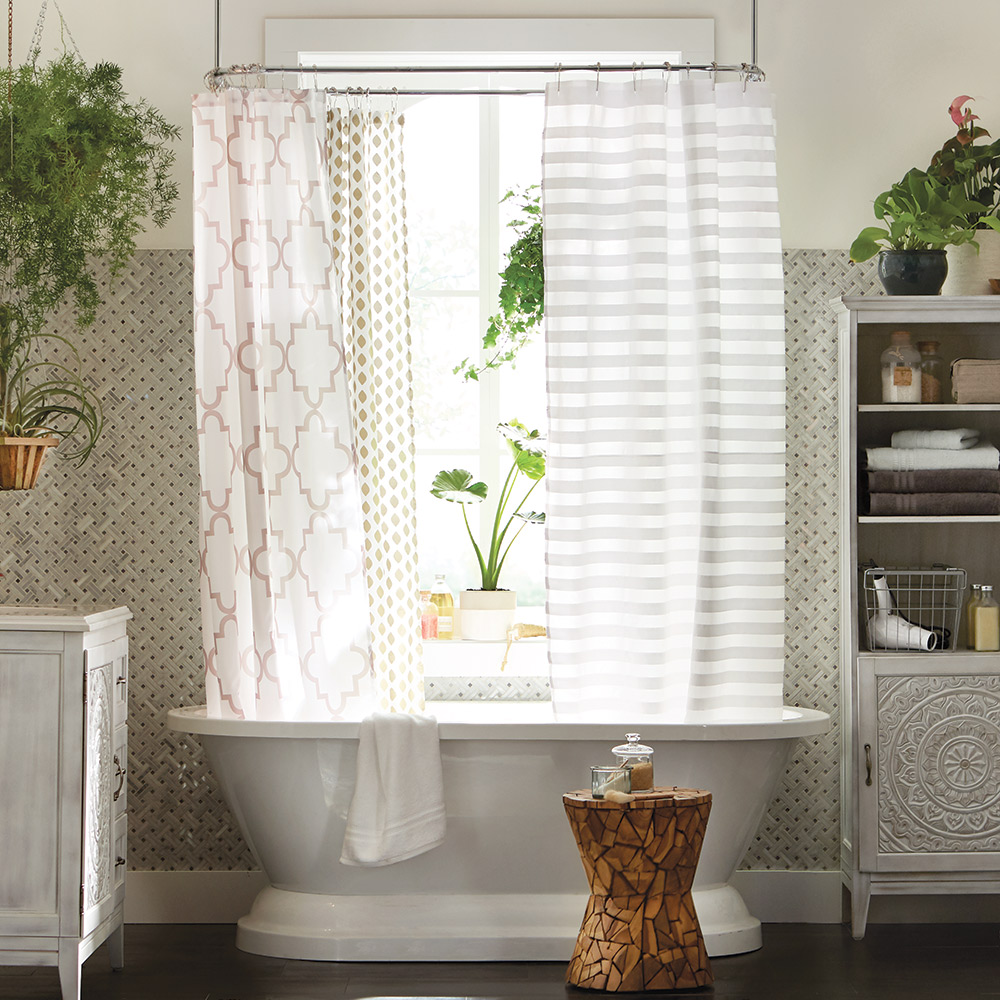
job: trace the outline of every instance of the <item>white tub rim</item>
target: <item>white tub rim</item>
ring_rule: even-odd
[[[593,740],[620,742],[624,730],[622,722],[559,722],[552,718],[550,703],[480,702],[430,702],[424,713],[439,718],[439,738],[446,740]],[[705,723],[655,723],[637,720],[626,725],[641,733],[644,742],[671,741],[709,742],[713,741],[789,739],[823,734],[831,728],[831,717],[827,712],[785,705],[781,721],[720,721]],[[299,739],[358,738],[360,722],[355,720],[305,721],[299,722],[208,718],[206,705],[168,709],[166,723],[170,730],[197,735]],[[513,721],[494,721],[475,717],[498,713],[497,705],[505,706],[498,711],[527,716]],[[460,713],[469,718],[460,721],[454,717]]]

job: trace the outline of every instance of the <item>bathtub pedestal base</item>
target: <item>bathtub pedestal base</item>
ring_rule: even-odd
[[[249,913],[238,921],[236,947],[251,953],[283,958],[328,961],[568,961],[574,948],[588,894],[458,894],[336,895],[294,892],[267,886],[258,895]],[[708,955],[713,958],[755,950],[761,947],[760,923],[749,914],[737,890],[725,884],[692,891]]]

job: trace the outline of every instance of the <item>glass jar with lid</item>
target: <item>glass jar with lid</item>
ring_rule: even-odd
[[[950,387],[946,385],[948,377],[948,367],[938,352],[940,342],[934,341],[919,341],[917,345],[921,358],[921,403],[940,403],[950,401]]]
[[[654,752],[652,748],[640,743],[640,733],[627,733],[626,738],[627,743],[614,747],[612,751],[619,767],[627,767],[630,772],[630,787],[632,792],[648,790],[653,789],[653,766],[652,757]]]
[[[891,345],[881,354],[882,403],[920,403],[922,398],[921,389],[921,357],[916,348],[912,346],[910,332],[901,330],[891,333]]]

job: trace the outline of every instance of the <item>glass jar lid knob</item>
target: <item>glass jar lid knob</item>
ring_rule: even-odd
[[[645,757],[650,755],[654,752],[652,748],[639,743],[640,734],[636,733],[627,733],[626,736],[627,743],[614,747],[612,753],[620,757],[630,758],[642,756]]]

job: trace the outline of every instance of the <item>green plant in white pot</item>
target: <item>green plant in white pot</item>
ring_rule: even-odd
[[[432,496],[461,505],[463,520],[480,569],[482,588],[463,591],[460,596],[461,634],[464,639],[504,639],[513,623],[516,606],[516,592],[499,588],[499,578],[510,549],[527,524],[544,524],[545,513],[524,509],[526,502],[545,474],[544,442],[538,430],[530,431],[517,420],[498,424],[498,431],[505,437],[512,456],[512,464],[499,492],[488,544],[479,545],[469,523],[466,505],[483,503],[488,497],[488,486],[463,469],[443,470],[436,475],[431,488]]]

